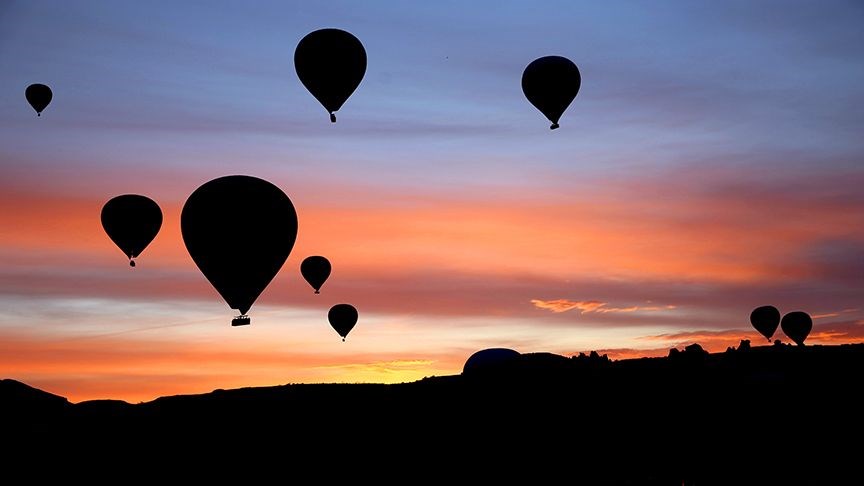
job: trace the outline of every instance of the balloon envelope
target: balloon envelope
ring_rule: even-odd
[[[466,361],[463,368],[463,374],[468,374],[491,370],[506,364],[512,362],[521,357],[520,353],[514,350],[506,348],[490,348],[475,352]]]
[[[342,337],[344,341],[348,334],[353,328],[357,322],[358,318],[358,312],[351,304],[336,304],[328,311],[328,320],[335,331]]]
[[[559,56],[546,56],[534,60],[525,68],[522,78],[522,89],[527,99],[552,122],[551,129],[556,129],[560,118],[576,96],[581,86],[581,76],[577,66],[567,58]]]
[[[101,223],[109,237],[123,252],[129,258],[131,267],[136,265],[133,259],[139,256],[159,232],[163,219],[161,210],[156,202],[145,196],[133,194],[127,194],[112,198],[103,207],[101,213]]]
[[[791,339],[800,346],[803,346],[806,339],[812,329],[812,319],[806,312],[798,311],[794,311],[783,316],[781,323],[781,327],[784,333]]]
[[[38,84],[32,84],[27,87],[25,91],[25,96],[28,102],[37,113],[38,116],[41,116],[41,112],[47,107],[53,98],[53,94],[50,88],[46,85],[36,83]]]
[[[315,31],[308,34],[299,42],[294,55],[295,70],[301,82],[331,115],[331,121],[335,122],[334,112],[338,111],[359,85],[365,74],[367,62],[366,52],[361,42],[354,35],[342,30],[330,28]]]
[[[316,294],[320,293],[320,288],[326,281],[330,275],[331,271],[331,265],[328,259],[322,256],[310,256],[303,260],[300,267],[301,273],[306,281],[312,286]]]
[[[780,323],[781,315],[778,309],[773,306],[761,306],[753,310],[750,315],[750,321],[754,328],[770,341],[777,328]]]
[[[251,176],[234,175],[213,179],[195,190],[185,203],[181,215],[181,232],[188,252],[200,270],[230,306],[245,315],[257,298],[278,272],[288,257],[296,240],[298,225],[295,208],[286,194],[270,182]]]

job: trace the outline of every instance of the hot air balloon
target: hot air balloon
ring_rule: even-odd
[[[358,318],[358,313],[355,307],[349,304],[339,304],[332,306],[328,313],[328,320],[335,331],[342,337],[343,343],[348,334],[353,328],[357,322]]]
[[[276,275],[288,257],[296,240],[298,224],[295,208],[288,196],[281,189],[266,180],[244,175],[232,175],[215,179],[204,184],[193,192],[184,205],[181,215],[181,228],[183,240],[190,255],[200,270],[231,308],[238,310],[242,314],[231,321],[234,326],[250,324],[247,313],[257,298]]]
[[[46,85],[36,83],[38,84],[32,84],[27,87],[25,91],[25,96],[28,102],[33,108],[37,112],[37,116],[41,116],[41,112],[49,105],[53,97],[51,89]]]
[[[806,312],[798,311],[794,311],[783,316],[781,323],[781,328],[786,335],[800,346],[803,346],[805,340],[812,329],[812,319]]]
[[[773,306],[761,306],[753,310],[750,315],[750,321],[754,328],[770,341],[780,322],[781,315],[778,309]]]
[[[315,294],[319,294],[321,286],[326,282],[331,272],[331,265],[328,259],[322,256],[310,256],[303,260],[300,267],[301,273],[306,281],[314,288]]]
[[[514,362],[522,356],[519,352],[506,348],[490,348],[475,352],[466,361],[463,368],[462,375],[475,373],[486,372],[500,368]]]
[[[330,114],[331,123],[337,121],[334,112],[338,111],[359,85],[365,73],[367,62],[366,52],[361,42],[351,33],[337,29],[329,28],[314,31],[306,35],[299,43],[295,51],[294,59],[295,69],[301,82]]]
[[[134,194],[127,194],[112,198],[103,207],[101,213],[101,221],[104,229],[110,238],[123,252],[129,259],[130,266],[135,267],[136,263],[133,259],[139,256],[142,252],[157,235],[161,227],[163,216],[158,204],[148,197]]]
[[[522,89],[527,99],[552,122],[550,129],[557,129],[559,119],[576,96],[581,86],[581,76],[579,70],[575,64],[567,58],[559,56],[546,56],[534,60],[525,68],[522,78]]]

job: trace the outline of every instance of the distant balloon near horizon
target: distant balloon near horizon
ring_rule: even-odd
[[[297,214],[292,202],[282,190],[266,180],[246,175],[231,175],[209,181],[194,191],[185,202],[181,215],[181,232],[186,247],[195,264],[232,309],[236,309],[242,314],[231,322],[234,327],[251,323],[246,313],[279,271],[288,257],[296,241],[298,226]]]
[[[335,112],[339,110],[360,84],[365,74],[367,63],[366,51],[359,39],[350,33],[340,29],[328,28],[314,31],[303,37],[296,47],[294,58],[295,70],[301,82],[307,89],[324,107],[330,115],[331,123],[336,121]]]
[[[575,98],[581,86],[581,75],[575,63],[565,57],[557,56],[546,56],[534,60],[525,68],[522,78],[522,91],[531,104],[547,117],[552,124],[549,128],[553,130],[559,128],[559,119]]]
[[[783,316],[781,323],[781,327],[784,333],[797,344],[804,347],[804,342],[808,336],[812,329],[813,324],[810,315],[805,312],[799,311],[794,311]]]
[[[304,278],[312,287],[317,295],[320,293],[320,289],[329,277],[331,273],[332,268],[328,259],[322,256],[310,256],[303,260],[300,267],[301,273]]]
[[[328,313],[328,320],[333,328],[342,338],[343,342],[347,336],[357,323],[359,317],[356,308],[349,304],[338,304],[331,307]]]
[[[28,102],[37,113],[37,116],[41,116],[41,112],[49,105],[53,98],[52,90],[47,85],[36,83],[28,86],[25,91],[25,96]]]
[[[755,308],[750,315],[750,321],[754,328],[770,342],[772,337],[780,323],[781,317],[780,311],[776,307],[768,305]]]
[[[518,359],[522,354],[510,348],[488,348],[473,353],[466,361],[463,368],[463,374],[467,374],[479,372],[486,370],[493,369],[501,365]]]
[[[131,268],[136,266],[134,258],[138,257],[153,240],[160,230],[163,220],[163,216],[160,208],[156,202],[145,196],[134,194],[125,194],[110,199],[103,207],[101,213],[101,223],[108,236],[123,252],[128,257]]]

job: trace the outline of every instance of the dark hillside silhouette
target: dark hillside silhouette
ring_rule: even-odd
[[[1,379],[0,384],[0,412],[8,421],[9,416],[30,417],[50,416],[56,414],[61,414],[71,405],[66,398],[51,394],[11,379]]]
[[[96,443],[86,454],[139,450],[153,443],[170,464],[190,454],[229,454],[233,461],[220,467],[236,467],[254,460],[255,470],[277,470],[285,464],[269,457],[291,458],[292,473],[313,471],[323,455],[339,453],[340,471],[366,471],[362,465],[385,463],[391,468],[449,471],[503,478],[516,474],[529,474],[534,478],[582,478],[577,484],[738,484],[830,484],[824,473],[843,474],[853,470],[859,452],[855,445],[864,428],[856,418],[859,412],[858,387],[864,366],[864,344],[835,346],[746,346],[711,355],[695,345],[666,357],[613,361],[594,353],[570,358],[547,353],[522,354],[482,368],[481,372],[434,378],[398,385],[290,385],[217,391],[201,395],[167,397],[136,405],[111,400],[70,405],[63,399],[8,380],[3,382],[1,403],[16,414],[15,424],[29,424],[24,439],[65,440],[84,437]],[[397,469],[384,469],[369,477],[387,477]],[[746,483],[738,476],[749,467]]]

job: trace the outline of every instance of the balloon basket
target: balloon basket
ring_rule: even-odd
[[[251,323],[251,319],[249,317],[244,315],[245,316],[239,316],[234,318],[232,321],[231,325],[235,327],[238,326],[243,326],[248,325]]]

